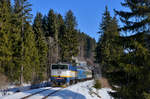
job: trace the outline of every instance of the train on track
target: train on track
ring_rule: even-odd
[[[92,70],[88,69],[87,66],[74,66],[71,64],[66,64],[61,63],[57,64],[52,64],[51,67],[51,75],[50,80],[51,78],[52,85],[67,85],[67,86],[71,84],[77,83],[78,81],[82,81],[92,79]]]

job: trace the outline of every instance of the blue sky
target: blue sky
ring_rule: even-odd
[[[40,12],[44,15],[48,15],[47,14],[50,9],[54,9],[55,12],[58,13],[62,14],[64,16],[69,9],[73,11],[73,12],[76,17],[76,19],[78,23],[78,28],[81,31],[86,33],[97,40],[98,40],[99,36],[97,33],[99,30],[99,25],[101,21],[102,15],[105,9],[105,6],[108,5],[108,8],[111,13],[111,15],[114,15],[113,9],[121,10],[123,9],[120,3],[121,2],[124,0],[29,0],[29,1],[32,5],[32,13],[34,17],[36,14],[36,12]]]

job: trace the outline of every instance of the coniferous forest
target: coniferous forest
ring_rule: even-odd
[[[96,57],[96,62],[99,63],[102,69],[102,75],[108,79],[112,87],[116,92],[111,92],[110,94],[116,99],[150,99],[150,45],[150,23],[150,15],[149,17],[150,11],[150,1],[148,0],[122,0],[124,1],[120,4],[124,7],[130,9],[127,11],[122,11],[114,10],[114,11],[116,15],[113,18],[110,14],[107,7],[106,8],[104,13],[103,14],[102,21],[99,28],[100,30],[98,33],[100,34],[100,38],[97,44],[95,59]],[[123,25],[124,26],[119,26],[118,21],[120,21]],[[116,17],[119,17],[119,20],[116,19]]]
[[[81,58],[85,60],[89,60],[94,61],[94,49],[96,46],[96,41],[84,33],[77,29],[77,22],[76,18],[71,10],[67,11],[65,16],[60,15],[62,14],[57,13],[51,8],[47,14],[48,15],[43,15],[38,11],[34,19],[31,13],[32,10],[31,7],[32,6],[28,0],[14,0],[14,5],[8,0],[1,0],[0,3],[0,71],[1,75],[6,76],[9,81],[14,82],[20,84],[25,83],[23,82],[39,83],[45,80],[48,80],[50,76],[50,64],[58,62],[72,62],[72,56]]]
[[[71,10],[68,10],[64,16],[56,12],[52,9],[44,16],[41,12],[37,12],[35,17],[32,16],[31,11],[32,11],[31,6],[32,6],[28,0],[14,0],[14,4],[11,3],[10,0],[0,0],[0,76],[5,76],[9,82],[14,82],[21,85],[23,82],[30,83],[39,83],[43,81],[48,80],[50,76],[50,64],[58,62],[74,62],[71,57],[77,57],[90,63],[90,65],[99,64],[99,69],[101,69],[103,77],[107,78],[112,88],[116,92],[109,92],[115,99],[150,99],[150,0],[123,0],[121,5],[130,10],[114,10],[115,15],[112,17],[109,11],[109,7],[106,6],[105,10],[102,16],[102,20],[99,20],[100,22],[98,34],[100,35],[98,42],[85,33],[81,32],[77,27],[78,24],[75,16]],[[120,27],[119,21],[122,25]]]

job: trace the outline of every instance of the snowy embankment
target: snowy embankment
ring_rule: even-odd
[[[20,87],[18,87],[14,85],[9,85],[4,88],[5,89],[0,89],[0,97],[13,94],[17,92],[22,91],[29,90],[30,88],[30,84],[24,84]]]
[[[33,89],[45,87],[50,85],[50,83],[44,82],[42,83],[33,85],[29,84],[24,84],[20,87],[19,87],[12,85],[6,86],[8,87],[4,89],[0,89],[0,98],[4,96],[15,94],[16,92],[20,92],[27,91],[31,89]]]
[[[54,94],[47,99],[113,99],[108,93],[109,91],[113,91],[112,90],[108,88],[104,88],[97,90],[94,88],[93,87],[93,82],[94,82],[92,79],[91,81],[81,82],[75,85],[70,86],[61,91],[56,93],[57,94]]]
[[[54,87],[55,88],[49,87],[48,87],[36,89],[20,92],[10,95],[2,97],[0,98],[5,99],[17,99],[21,98],[25,96],[27,96],[42,90],[45,89],[49,89],[47,90],[42,92],[34,95],[28,98],[31,99],[40,99],[55,91],[59,89],[63,89],[49,96],[47,99],[113,99],[108,93],[108,91],[112,91],[111,89],[105,88],[104,88],[97,90],[96,89],[91,86],[93,86],[93,82],[95,81],[91,80],[89,81],[81,82],[74,85],[72,85],[68,87],[64,88],[60,88]]]

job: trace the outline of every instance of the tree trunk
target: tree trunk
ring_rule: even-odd
[[[20,81],[20,85],[24,84],[23,83],[23,65],[21,66],[21,70]]]

